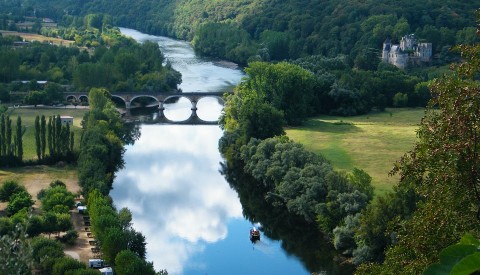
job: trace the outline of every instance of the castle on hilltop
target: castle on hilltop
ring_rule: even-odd
[[[383,44],[382,61],[388,63],[392,64],[399,68],[403,69],[410,66],[419,66],[430,62],[432,57],[432,43],[418,43],[413,33],[402,37],[399,44],[392,44],[388,37]]]

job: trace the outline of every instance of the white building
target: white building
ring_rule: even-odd
[[[399,68],[403,69],[409,66],[418,66],[422,65],[431,61],[432,53],[432,43],[418,43],[416,38],[415,38],[414,34],[410,34],[401,38],[400,44],[392,44],[388,37],[383,44],[382,61],[388,63],[392,64]]]
[[[66,126],[68,123],[70,126],[70,128],[73,124],[73,117],[69,116],[60,116],[61,122],[63,126]]]

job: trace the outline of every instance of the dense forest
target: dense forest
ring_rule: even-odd
[[[169,92],[177,92],[177,86],[181,81],[181,74],[171,68],[168,63],[164,64],[165,59],[157,44],[152,42],[138,43],[121,35],[118,29],[109,25],[109,17],[105,15],[88,15],[77,22],[73,22],[67,27],[51,29],[42,27],[41,32],[51,37],[63,36],[67,40],[75,41],[75,46],[61,45],[37,41],[23,41],[19,36],[0,36],[0,101],[17,103],[22,102],[33,105],[62,103],[65,99],[63,93],[67,91],[88,92],[91,88],[98,87],[106,88],[111,92],[150,92],[154,91]],[[21,98],[17,98],[10,91],[17,92]]]
[[[135,28],[148,33],[164,35],[193,41],[197,50],[205,54],[222,57],[245,64],[251,58],[261,58],[266,61],[273,60],[294,59],[308,55],[315,55],[319,54],[332,57],[342,54],[348,55],[352,63],[357,57],[365,54],[366,49],[380,50],[383,42],[388,36],[396,42],[405,34],[414,33],[421,39],[432,43],[440,63],[448,59],[448,49],[455,44],[470,44],[476,41],[474,22],[474,9],[478,7],[472,2],[450,1],[402,1],[402,3],[382,0],[353,1],[349,0],[315,1],[220,0],[215,2],[198,0],[155,1],[145,0],[132,2],[123,0],[107,1],[66,1],[50,0],[46,1],[3,1],[0,5],[0,10],[12,11],[10,18],[18,20],[25,15],[53,18],[58,21],[68,21],[75,17],[93,13],[103,13],[111,15],[113,25]],[[4,26],[8,20],[4,19]]]

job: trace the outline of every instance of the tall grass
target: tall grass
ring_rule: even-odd
[[[310,119],[302,127],[286,129],[287,135],[293,140],[302,144],[311,151],[322,154],[329,159],[336,169],[348,172],[355,167],[364,170],[372,176],[372,181],[377,193],[383,193],[391,189],[398,181],[398,176],[388,176],[389,171],[393,168],[393,163],[399,159],[402,155],[412,148],[416,140],[416,130],[424,114],[424,109],[417,108],[413,109],[388,109],[384,112],[352,117],[344,117],[322,116]]]

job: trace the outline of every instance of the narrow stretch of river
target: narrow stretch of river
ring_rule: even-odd
[[[243,218],[241,205],[237,193],[231,188],[219,171],[222,159],[218,151],[218,141],[223,133],[218,126],[152,125],[141,125],[141,138],[133,146],[128,146],[125,155],[125,168],[117,173],[111,194],[117,208],[128,207],[133,213],[133,227],[145,235],[147,244],[147,261],[153,261],[156,270],[165,269],[172,274],[310,274],[295,256],[288,255],[281,247],[281,242],[270,240],[262,234],[261,241],[253,245],[249,239],[249,230],[252,224]],[[183,81],[180,87],[184,92],[203,92],[223,91],[231,88],[238,83],[243,75],[242,71],[229,65],[197,57],[189,43],[172,39],[144,34],[134,30],[121,28],[122,33],[140,42],[147,40],[158,42],[163,53],[175,69],[181,72]],[[207,120],[216,120],[220,114],[221,108],[217,101],[207,99],[198,103],[198,116]],[[172,119],[190,112],[189,102],[180,101],[166,108],[166,116]]]

